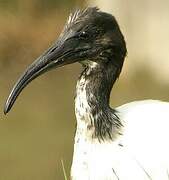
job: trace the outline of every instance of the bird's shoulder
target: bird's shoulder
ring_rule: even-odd
[[[169,102],[165,102],[156,100],[145,100],[143,101],[137,101],[129,103],[123,105],[118,107],[117,110],[119,117],[123,123],[124,127],[123,139],[127,144],[134,145],[134,147],[138,147],[140,148],[141,146],[148,147],[150,146],[155,148],[157,142],[163,146],[167,143],[169,149],[169,144],[167,139],[169,135]]]
[[[158,100],[153,100],[149,99],[147,100],[135,101],[128,103],[127,103],[116,108],[116,110],[122,117],[123,115],[123,114],[127,116],[128,115],[132,115],[133,113],[133,116],[138,117],[137,115],[140,115],[141,117],[141,114],[149,116],[153,116],[151,115],[156,114],[156,116],[159,112],[160,116],[163,113],[167,113],[169,117],[169,102],[162,101]]]

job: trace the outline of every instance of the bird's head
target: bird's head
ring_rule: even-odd
[[[79,10],[69,16],[69,18],[61,34],[56,42],[36,60],[29,66],[17,82],[13,88],[6,102],[4,110],[5,114],[10,110],[16,99],[26,85],[34,79],[45,72],[53,68],[59,67],[76,62],[79,62],[86,65],[90,67],[93,62],[100,66],[106,66],[113,65],[117,67],[121,70],[126,53],[126,44],[117,22],[113,16],[107,13],[102,12],[95,8],[88,8],[83,10]]]

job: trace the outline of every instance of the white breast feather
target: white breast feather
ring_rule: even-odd
[[[169,107],[169,103],[161,102],[159,101],[148,100],[144,101],[140,101],[131,103],[121,106],[116,109],[119,113],[120,118],[124,123],[124,130],[123,135],[118,138],[114,141],[110,142],[104,142],[92,141],[83,137],[82,138],[80,134],[76,134],[74,150],[74,155],[71,173],[72,175],[72,180],[151,180],[168,180],[169,178]],[[80,98],[77,102],[80,102]]]

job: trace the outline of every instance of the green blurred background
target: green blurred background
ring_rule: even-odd
[[[78,7],[84,7],[87,5],[98,6],[102,9],[108,12],[113,12],[117,18],[126,38],[128,49],[128,55],[126,59],[125,66],[120,78],[113,89],[111,97],[111,103],[113,107],[135,100],[146,99],[148,98],[169,101],[169,54],[168,50],[169,44],[169,24],[168,20],[169,16],[168,9],[169,2],[167,0],[157,1],[150,0],[146,1],[133,0],[127,1],[118,0],[110,1],[100,0],[96,1],[92,0],[88,1],[78,0],[0,0],[0,180],[56,180],[64,179],[61,161],[63,159],[67,175],[69,174],[72,159],[73,147],[73,141],[76,123],[74,112],[74,94],[76,82],[82,67],[78,64],[71,65],[52,71],[37,79],[27,87],[18,99],[11,112],[6,116],[3,115],[3,106],[10,91],[19,76],[31,62],[41,54],[58,36],[70,12]]]

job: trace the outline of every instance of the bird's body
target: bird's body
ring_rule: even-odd
[[[168,128],[169,126],[169,119],[168,115],[169,109],[169,103],[152,100],[147,100],[143,101],[138,101],[126,104],[121,106],[116,109],[121,120],[123,124],[122,130],[122,134],[117,137],[113,141],[107,140],[101,142],[96,139],[94,139],[90,136],[86,136],[88,133],[87,126],[84,122],[79,122],[78,126],[84,123],[83,128],[79,134],[78,130],[75,137],[74,154],[73,162],[71,172],[72,180],[134,180],[168,180],[169,178],[169,140],[168,142],[169,132]],[[141,114],[138,116],[136,115]]]
[[[76,89],[75,110],[77,121],[77,126],[75,138],[73,159],[71,171],[71,176],[72,180],[147,180],[151,179],[156,180],[165,180],[169,179],[169,143],[168,139],[169,135],[169,103],[165,102],[155,101],[150,100],[130,103],[114,109],[110,107],[109,103],[111,90],[117,78],[119,77],[127,51],[125,41],[115,18],[111,15],[100,11],[96,8],[88,8],[81,11],[77,11],[71,15],[66,25],[57,42],[51,47],[34,62],[28,68],[15,85],[6,103],[4,111],[6,113],[10,110],[17,97],[25,86],[35,78],[48,70],[76,62],[80,62],[83,66],[83,70],[78,80]]]

